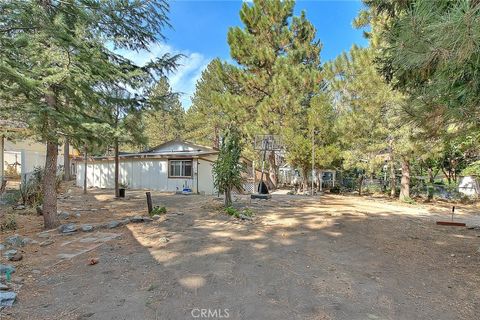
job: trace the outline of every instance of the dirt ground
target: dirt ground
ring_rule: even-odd
[[[66,236],[54,231],[49,233],[54,243],[44,247],[34,244],[23,247],[24,260],[12,263],[18,268],[14,275],[21,285],[15,305],[0,312],[0,319],[220,319],[415,319],[480,319],[480,230],[435,225],[436,219],[450,220],[449,205],[406,205],[382,199],[329,195],[313,197],[274,194],[271,200],[250,201],[247,197],[238,198],[235,206],[251,208],[256,214],[254,221],[241,221],[220,212],[221,200],[213,197],[196,195],[189,196],[153,193],[154,204],[167,206],[168,213],[155,222],[134,224],[88,233],[80,232]],[[70,212],[72,217],[62,222],[87,223],[107,222],[146,213],[145,194],[140,191],[130,191],[127,200],[114,200],[110,191],[96,190],[85,196],[75,188],[70,196],[60,201],[59,209]],[[42,228],[41,217],[30,215],[19,218],[21,228],[15,232],[42,242],[38,235]],[[455,218],[470,225],[480,225],[480,211],[479,207],[459,206]],[[98,258],[98,264],[88,265],[90,258]],[[3,232],[2,237],[12,234]]]

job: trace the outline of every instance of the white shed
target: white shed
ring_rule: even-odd
[[[172,140],[147,151],[136,153],[120,153],[120,164],[119,181],[133,189],[145,189],[161,191],[181,191],[185,188],[190,188],[195,193],[216,194],[213,181],[212,166],[218,155],[218,150],[181,140]],[[87,187],[108,188],[114,188],[114,156],[109,156],[90,158],[87,163]],[[76,182],[77,186],[83,186],[84,180],[84,162],[79,157],[76,161],[77,169]]]

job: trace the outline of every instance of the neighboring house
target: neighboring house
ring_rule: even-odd
[[[460,178],[460,181],[458,189],[460,193],[464,194],[464,195],[472,197],[476,197],[480,196],[480,178],[475,176],[466,176]]]
[[[21,176],[22,178],[27,177],[37,167],[44,167],[45,163],[46,149],[46,144],[32,140],[27,138],[28,139],[16,140],[12,140],[4,139],[3,166],[6,178],[9,179]],[[59,154],[57,160],[57,164],[60,168],[63,167],[64,157],[63,153],[64,149],[63,146],[59,146]],[[69,155],[72,158],[76,154],[72,147]]]
[[[0,119],[0,182],[3,179],[9,179],[28,178],[28,175],[33,171],[35,167],[43,167],[45,163],[46,148],[46,144],[34,140],[30,138],[26,138],[22,137],[22,133],[26,130],[26,125],[20,122]],[[59,167],[63,166],[63,146],[59,146],[59,155],[57,161]],[[73,148],[70,148],[70,157],[72,158],[75,154]]]
[[[185,188],[189,188],[195,193],[215,194],[212,169],[213,164],[218,155],[218,150],[177,139],[162,144],[149,150],[138,153],[123,153],[119,155],[120,162],[119,181],[130,188],[135,189],[145,189],[161,191],[181,191]],[[87,187],[108,188],[114,188],[114,156],[104,156],[90,158],[87,163]],[[84,185],[84,169],[85,165],[82,158],[75,158],[77,169],[76,182],[78,187]],[[251,161],[243,159],[246,165],[251,167]],[[250,168],[247,172],[252,172]]]

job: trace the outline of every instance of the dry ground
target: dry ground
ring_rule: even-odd
[[[151,223],[132,224],[98,233],[77,233],[66,237],[52,231],[53,246],[30,245],[24,248],[24,260],[15,263],[18,275],[25,279],[14,307],[2,310],[0,319],[201,319],[201,309],[211,309],[210,318],[243,319],[480,319],[480,231],[463,228],[435,226],[435,219],[449,219],[449,206],[405,205],[378,199],[328,195],[312,198],[300,196],[276,195],[269,201],[250,202],[247,198],[238,199],[236,206],[249,206],[257,214],[253,222],[239,221],[220,212],[221,201],[212,197],[154,194],[154,203],[167,206],[168,213],[159,220]],[[68,222],[104,222],[136,215],[146,211],[144,192],[130,191],[128,200],[113,200],[108,191],[92,191],[87,197],[75,189],[70,197],[60,201],[60,209],[81,215],[70,218]],[[41,217],[23,216],[18,233],[42,241],[36,235],[41,229]],[[459,207],[457,219],[475,225],[480,225],[479,207]],[[59,254],[78,253],[82,249],[91,250],[70,259],[60,259]],[[91,257],[99,258],[98,265],[87,265]],[[103,237],[105,241],[88,241]]]

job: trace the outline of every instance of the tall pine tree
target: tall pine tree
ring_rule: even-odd
[[[167,69],[175,67],[176,57],[165,56],[151,61],[142,67],[138,67],[129,60],[116,54],[111,47],[136,50],[143,49],[148,50],[149,44],[163,39],[161,31],[169,24],[167,19],[168,5],[164,0],[144,0],[132,1],[110,0],[106,1],[74,0],[69,1],[39,0],[33,1],[14,0],[0,2],[0,99],[14,103],[3,106],[0,111],[3,117],[24,119],[29,125],[29,129],[47,144],[44,185],[44,219],[46,229],[56,226],[56,202],[55,179],[57,168],[58,145],[61,137],[68,132],[72,137],[82,136],[103,122],[100,112],[92,112],[92,108],[102,108],[111,97],[105,88],[121,84],[139,92]]]

